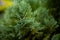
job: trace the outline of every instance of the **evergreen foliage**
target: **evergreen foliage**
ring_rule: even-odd
[[[59,35],[58,36],[53,36],[55,33],[54,33],[56,31],[56,28],[58,28],[59,27],[60,19],[58,19],[59,21],[56,20],[53,11],[54,11],[54,9],[56,9],[56,8],[52,8],[52,4],[50,4],[51,2],[53,3],[51,0],[50,1],[49,0],[13,0],[13,2],[16,3],[13,6],[9,7],[4,11],[3,17],[0,19],[0,40],[50,40],[51,39],[51,40],[59,40],[59,38],[60,36]],[[53,36],[52,38],[50,37],[52,35]],[[52,35],[53,32],[53,35]],[[55,39],[55,38],[57,38]],[[50,5],[49,4],[50,4]],[[51,5],[51,6],[50,5]],[[52,10],[53,9],[53,10]],[[53,14],[52,13],[53,13]]]

